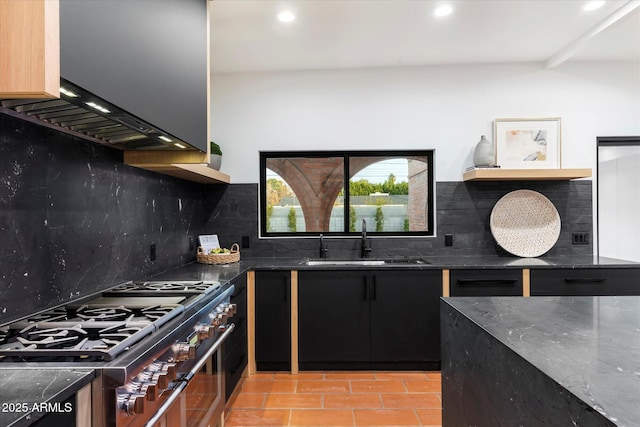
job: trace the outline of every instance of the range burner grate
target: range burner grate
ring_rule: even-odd
[[[111,307],[101,307],[103,306],[93,307],[90,305],[84,305],[76,310],[76,316],[83,320],[110,321],[147,321],[151,322],[156,321],[169,314],[177,307],[173,306],[166,306],[158,305],[150,307],[135,307],[131,308],[123,306]]]
[[[49,322],[21,324],[17,323],[11,326],[0,335],[0,357],[16,357],[24,358],[48,356],[53,357],[60,356],[109,361],[143,337],[153,332],[155,328],[152,324],[141,322],[103,322],[89,321],[84,323],[62,322]]]
[[[63,306],[30,316],[22,320],[0,327],[0,362],[77,362],[112,361],[147,338],[151,340],[150,334],[154,334],[161,341],[170,335],[173,328],[179,325],[211,301],[222,288],[220,282],[186,281],[168,281],[164,282],[131,282],[118,286],[93,297],[71,302]]]
[[[0,328],[0,360],[47,361],[55,361],[62,357],[73,360],[92,361],[109,361],[152,332],[157,331],[165,324],[184,312],[184,306],[179,304],[180,298],[148,298],[131,296],[131,298],[117,298],[115,304],[112,298],[98,298],[81,305],[71,304],[44,312]]]
[[[55,321],[62,321],[68,319],[68,315],[67,311],[63,308],[59,308],[41,313],[35,314],[29,317],[26,321],[32,322]]]
[[[208,294],[221,288],[221,284],[217,282],[189,281],[149,281],[145,282],[128,283],[118,286],[107,292],[110,293],[122,293],[133,294],[137,293],[141,295],[157,294],[161,293],[170,295],[177,294],[181,295],[186,294]]]

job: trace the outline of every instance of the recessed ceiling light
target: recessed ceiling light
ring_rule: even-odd
[[[595,10],[601,8],[605,3],[605,1],[601,0],[597,1],[590,1],[583,6],[584,11],[588,11],[587,12]]]
[[[158,138],[166,142],[172,142],[172,139],[169,138],[163,135],[159,136]]]
[[[437,17],[444,17],[449,15],[453,12],[453,8],[451,6],[447,5],[442,5],[434,10],[434,15]]]
[[[181,149],[185,149],[187,147],[179,143],[174,143],[175,146],[181,148]]]
[[[291,22],[295,20],[295,15],[290,11],[282,11],[282,12],[278,14],[278,20],[282,22],[287,23]]]

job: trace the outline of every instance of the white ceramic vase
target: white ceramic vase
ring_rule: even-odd
[[[219,171],[221,166],[221,164],[222,156],[217,154],[211,154],[210,157],[210,167],[214,169]]]
[[[482,135],[480,140],[477,144],[474,151],[473,159],[475,167],[489,167],[495,165],[495,154],[493,144],[488,140],[487,140],[485,135]]]

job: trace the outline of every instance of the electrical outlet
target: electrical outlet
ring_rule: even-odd
[[[451,234],[445,234],[445,246],[453,246],[453,235]]]
[[[589,232],[573,232],[572,235],[572,244],[575,245],[588,245],[589,243]]]
[[[242,236],[241,241],[242,248],[250,248],[250,240],[249,236]]]
[[[150,260],[152,261],[156,260],[156,244],[151,244],[150,247]]]

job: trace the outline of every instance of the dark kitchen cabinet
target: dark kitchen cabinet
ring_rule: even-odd
[[[459,270],[450,270],[450,297],[471,296],[523,296],[522,270],[516,269],[461,269]]]
[[[362,362],[370,359],[369,321],[369,274],[365,271],[300,271],[298,291],[299,297],[298,319],[299,325],[299,365],[304,368],[306,363],[337,362]]]
[[[231,303],[236,305],[236,314],[230,319],[235,325],[235,330],[225,343],[224,351],[225,369],[225,392],[227,400],[238,383],[247,364],[248,359],[247,342],[247,284],[246,273],[231,281],[235,285],[235,289],[230,299]]]
[[[255,357],[257,370],[291,370],[291,304],[290,271],[256,271],[255,276]]]
[[[350,271],[299,271],[299,365],[301,369],[376,369],[393,368],[428,369],[439,368],[439,298],[441,294],[441,272],[437,270],[422,271],[392,270]]]
[[[610,268],[585,268],[583,269],[534,269],[530,270],[531,296],[600,296],[623,295],[640,295],[640,268],[626,268],[622,269]]]
[[[372,273],[371,308],[371,359],[375,362],[435,362],[440,360],[440,344],[439,299],[442,293],[442,273],[438,269],[428,271],[379,271]]]

